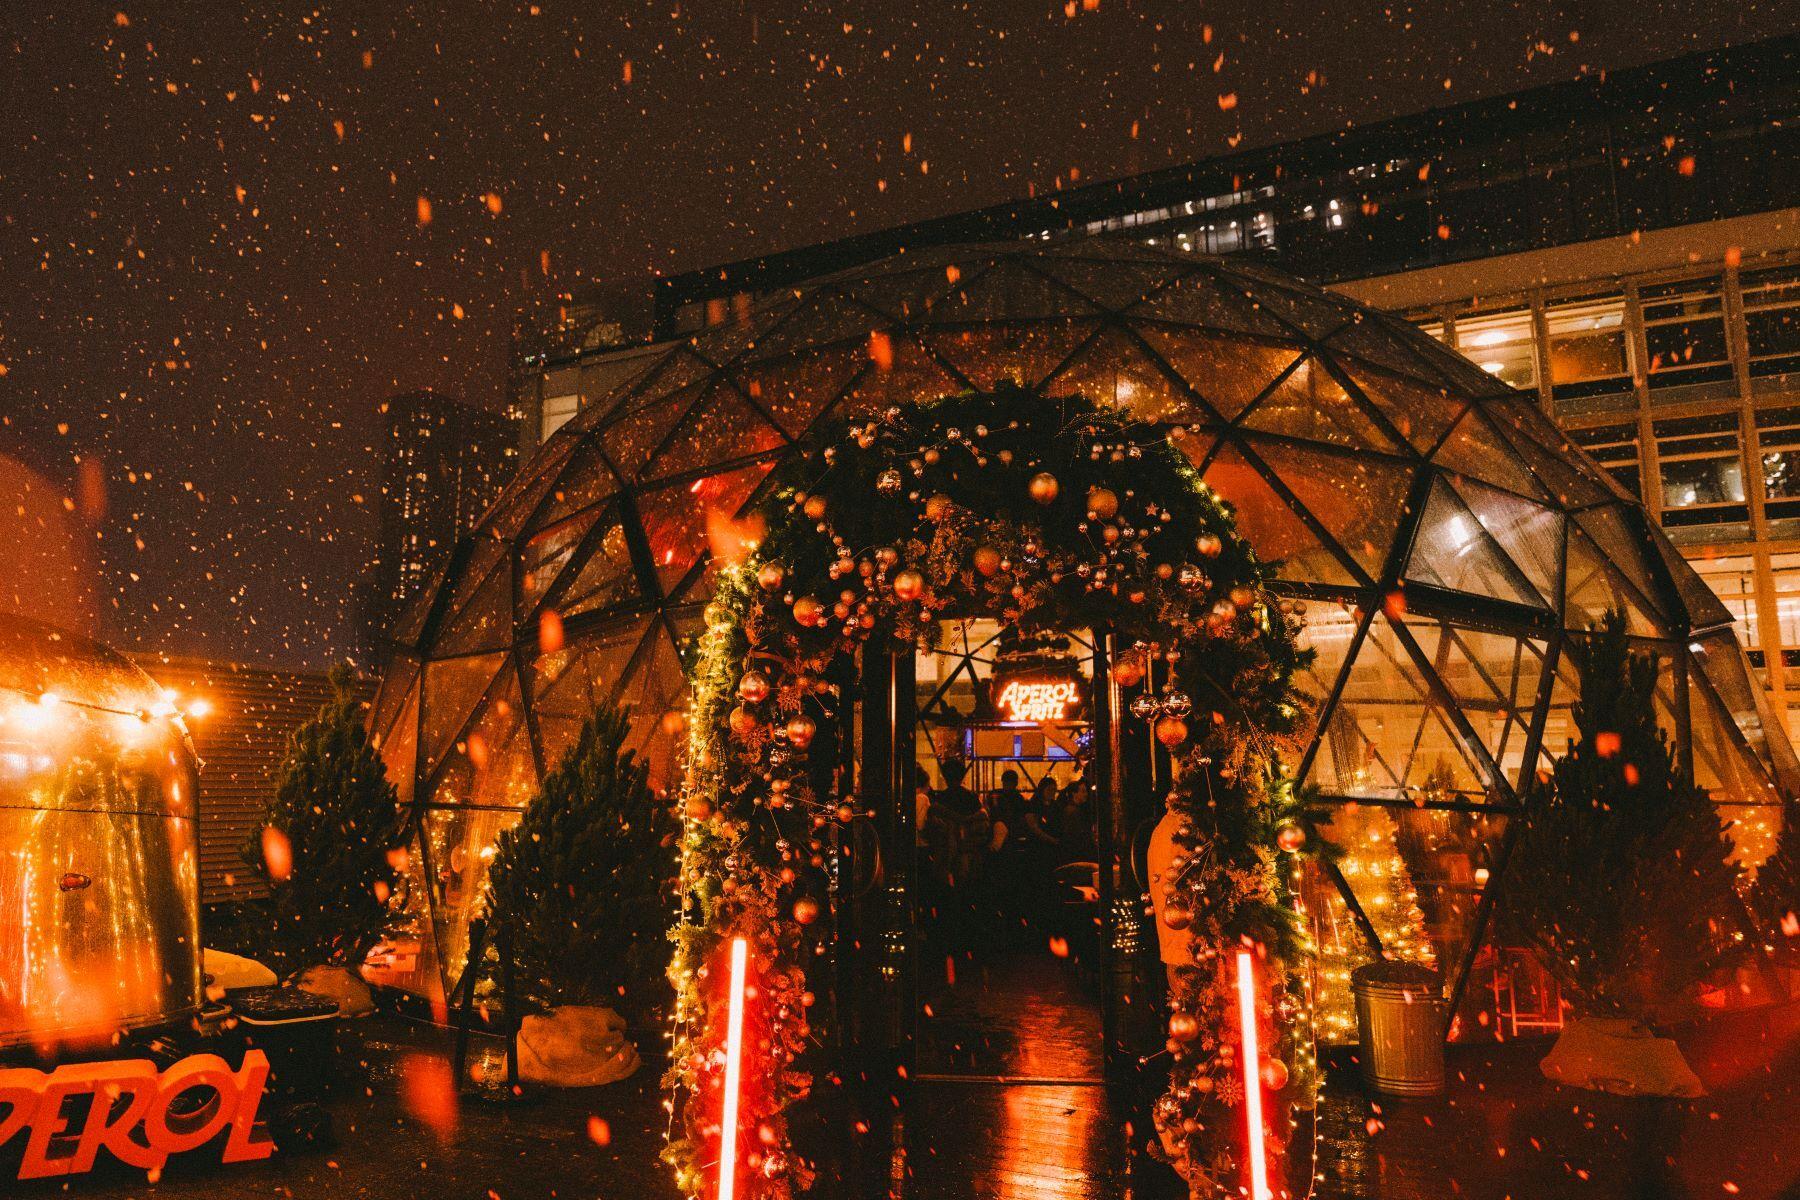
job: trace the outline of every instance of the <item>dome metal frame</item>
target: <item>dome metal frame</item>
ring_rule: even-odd
[[[546,391],[580,393],[582,410],[543,445],[395,628],[371,721],[400,794],[423,818],[414,882],[435,927],[420,986],[453,984],[480,878],[480,850],[516,813],[593,703],[631,703],[638,715],[632,743],[669,778],[677,740],[661,718],[682,702],[681,647],[712,590],[707,528],[756,506],[773,466],[820,422],[934,394],[988,389],[1003,376],[1050,393],[1079,391],[1164,427],[1209,484],[1237,506],[1240,527],[1263,558],[1280,563],[1272,591],[1308,606],[1308,636],[1319,655],[1306,689],[1318,707],[1317,732],[1290,767],[1327,802],[1390,808],[1401,836],[1487,838],[1480,854],[1498,880],[1512,839],[1492,828],[1519,811],[1525,786],[1567,738],[1585,631],[1610,607],[1626,612],[1633,637],[1665,663],[1659,703],[1682,765],[1738,815],[1741,856],[1759,862],[1800,786],[1800,765],[1732,633],[1732,618],[1644,510],[1525,396],[1400,320],[1245,261],[1199,258],[1110,238],[944,247],[839,272],[762,299],[739,321],[646,351],[580,353],[545,364]],[[1499,887],[1482,887],[1457,954],[1465,976]],[[1421,811],[1480,833],[1406,833]],[[556,613],[562,646],[544,638],[546,613]],[[1360,917],[1357,888],[1341,886]]]

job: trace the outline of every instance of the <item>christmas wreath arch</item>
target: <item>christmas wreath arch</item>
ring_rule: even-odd
[[[1126,687],[1142,679],[1150,654],[1172,663],[1155,730],[1181,763],[1170,804],[1182,819],[1164,915],[1188,929],[1195,962],[1170,1023],[1171,1088],[1156,1107],[1160,1146],[1191,1179],[1229,1180],[1244,1133],[1235,1000],[1222,971],[1228,949],[1251,944],[1271,962],[1264,1014],[1293,1011],[1303,942],[1287,888],[1306,838],[1303,811],[1279,766],[1275,747],[1304,720],[1291,680],[1303,661],[1294,606],[1266,593],[1267,570],[1236,531],[1229,505],[1209,489],[1163,432],[1077,398],[1005,386],[908,405],[821,434],[783,469],[761,511],[767,534],[743,561],[723,567],[699,643],[689,714],[681,873],[683,904],[670,976],[677,993],[670,1086],[678,1092],[678,1126],[665,1153],[686,1195],[713,1195],[725,1136],[734,1138],[736,1196],[786,1199],[811,1184],[812,1170],[789,1146],[784,1114],[811,1086],[797,1062],[808,1042],[806,967],[817,955],[826,825],[855,816],[857,797],[832,793],[840,692],[862,654],[930,643],[941,617],[989,617],[1027,629],[1108,629],[1121,649],[1113,671]],[[748,945],[737,1121],[722,1133],[731,947],[740,938]],[[1287,1070],[1271,1061],[1264,1080],[1278,1086]]]

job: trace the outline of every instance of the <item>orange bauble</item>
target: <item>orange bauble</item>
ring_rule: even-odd
[[[810,898],[804,897],[797,900],[793,907],[793,913],[796,921],[802,925],[810,925],[820,916],[820,907],[817,901]]]
[[[928,520],[935,522],[940,522],[950,515],[953,508],[953,502],[949,496],[942,494],[935,494],[927,500],[925,506],[925,515]]]
[[[1142,681],[1147,671],[1142,656],[1135,654],[1122,655],[1114,661],[1112,669],[1113,677],[1121,687],[1133,687]]]
[[[904,601],[912,601],[918,599],[925,591],[925,580],[923,575],[915,570],[908,569],[900,572],[893,579],[892,587],[897,597]]]
[[[1192,1013],[1176,1012],[1169,1018],[1169,1031],[1171,1038],[1184,1043],[1192,1041],[1199,1036],[1200,1028],[1199,1021]]]
[[[795,621],[804,627],[812,627],[818,625],[824,618],[826,609],[822,602],[812,597],[800,597],[793,605],[793,614]]]
[[[1216,557],[1221,553],[1223,546],[1221,538],[1213,534],[1204,534],[1196,539],[1196,549],[1204,556],[1210,558]]]
[[[1167,748],[1173,749],[1187,740],[1190,731],[1187,723],[1176,717],[1165,717],[1157,721],[1153,731],[1159,742]]]
[[[973,556],[973,564],[976,570],[983,576],[991,576],[999,570],[1002,562],[1002,555],[992,547],[982,546],[975,550]]]
[[[788,720],[785,727],[789,740],[794,747],[801,750],[806,750],[816,735],[816,723],[810,718],[804,715],[796,715]]]
[[[765,591],[775,592],[781,589],[785,581],[785,569],[780,563],[765,563],[758,571],[758,583]]]
[[[1029,485],[1029,494],[1034,501],[1042,505],[1048,505],[1056,500],[1061,486],[1055,476],[1048,472],[1040,472],[1031,479]]]
[[[1092,487],[1087,494],[1087,509],[1090,516],[1107,521],[1117,514],[1119,503],[1117,494],[1110,489],[1102,487]]]
[[[757,728],[759,723],[758,718],[747,707],[740,705],[733,708],[728,717],[728,727],[733,734],[741,738],[747,736]]]
[[[803,506],[803,511],[808,518],[816,521],[823,518],[827,510],[827,503],[824,497],[815,495],[807,498]]]
[[[748,703],[759,703],[767,697],[770,687],[767,678],[758,672],[750,671],[740,678],[737,690],[740,698]]]

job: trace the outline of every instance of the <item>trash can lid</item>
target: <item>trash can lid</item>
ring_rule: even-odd
[[[1384,993],[1392,995],[1425,993],[1434,999],[1440,996],[1440,980],[1437,972],[1420,964],[1395,960],[1384,960],[1358,967],[1352,974],[1353,991],[1368,993]]]

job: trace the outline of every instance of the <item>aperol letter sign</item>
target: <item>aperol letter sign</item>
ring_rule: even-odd
[[[1035,672],[1005,677],[995,676],[991,693],[995,710],[1002,721],[1013,723],[1047,723],[1079,721],[1085,713],[1086,691],[1084,681],[1077,674]]]
[[[235,1072],[216,1054],[203,1054],[186,1057],[160,1073],[149,1059],[66,1064],[48,1073],[30,1068],[0,1069],[0,1147],[22,1134],[26,1142],[18,1173],[20,1180],[84,1174],[92,1169],[102,1148],[124,1164],[148,1171],[160,1170],[170,1157],[194,1150],[229,1130],[220,1160],[229,1163],[269,1158],[274,1143],[255,1134],[256,1119],[270,1067],[263,1051],[251,1049]],[[73,1121],[64,1110],[67,1100],[87,1096],[85,1116]],[[176,1099],[204,1088],[202,1104],[190,1111],[175,1106]]]

